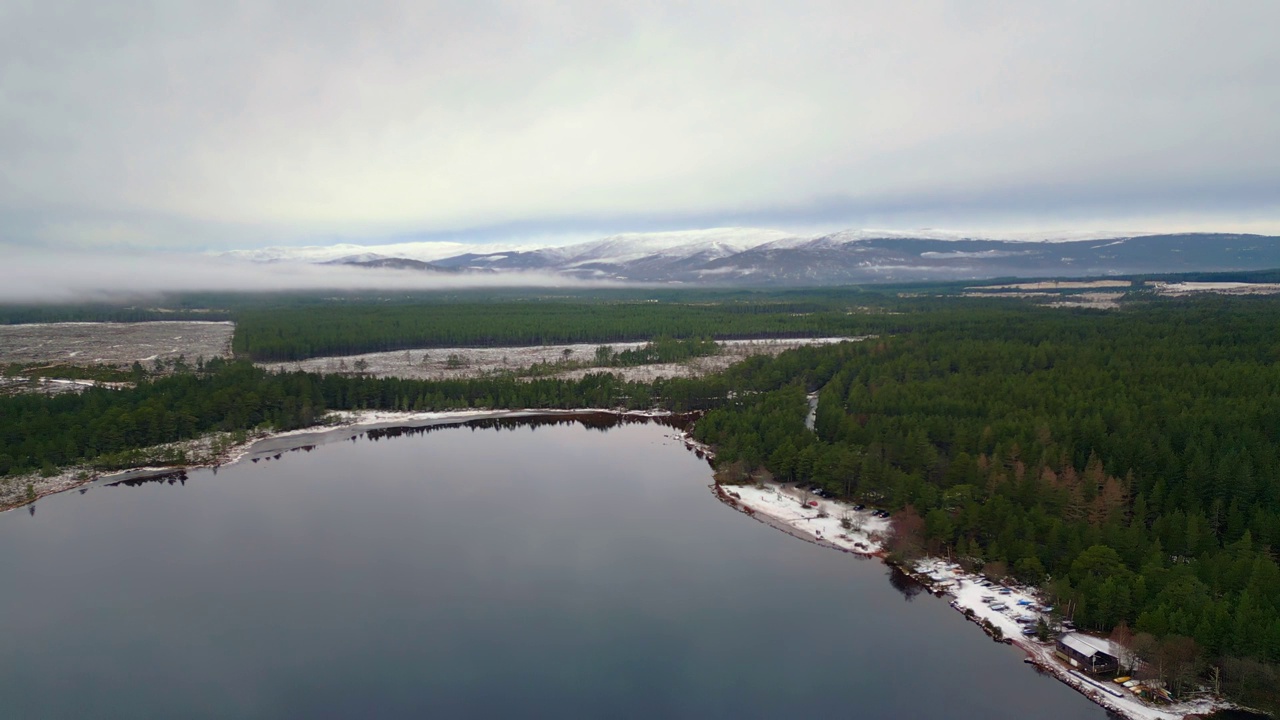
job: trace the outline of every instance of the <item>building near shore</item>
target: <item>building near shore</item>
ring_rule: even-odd
[[[1056,655],[1073,667],[1095,675],[1114,673],[1118,668],[1118,659],[1109,642],[1079,633],[1067,633],[1058,637],[1056,644]]]

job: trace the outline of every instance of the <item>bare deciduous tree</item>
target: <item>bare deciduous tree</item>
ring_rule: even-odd
[[[745,462],[741,460],[737,460],[718,469],[714,476],[716,482],[720,484],[738,485],[745,484],[749,478],[749,471]]]
[[[1165,674],[1164,678],[1175,696],[1179,696],[1195,683],[1201,653],[1199,645],[1191,638],[1178,635],[1171,635],[1161,640],[1156,653]]]
[[[1138,657],[1134,649],[1135,635],[1125,621],[1121,621],[1113,630],[1109,638],[1118,654],[1119,664],[1122,670],[1122,674],[1131,675],[1138,661]]]
[[[894,515],[891,522],[887,547],[894,554],[904,558],[917,558],[923,553],[925,545],[924,534],[924,521],[913,506],[909,505]]]
[[[866,520],[865,516],[852,510],[845,510],[840,517],[841,526],[847,531],[858,532],[862,531],[865,526]]]

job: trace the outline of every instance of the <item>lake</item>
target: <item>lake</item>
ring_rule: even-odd
[[[1022,664],[1019,651],[993,642],[941,600],[889,580],[885,565],[803,542],[727,508],[711,496],[709,465],[684,448],[673,430],[655,423],[506,423],[498,427],[452,427],[376,439],[341,440],[165,481],[96,486],[39,500],[32,515],[26,508],[0,514],[0,628],[0,716],[19,718],[237,718],[608,717],[1106,718],[1104,711],[1070,689]]]

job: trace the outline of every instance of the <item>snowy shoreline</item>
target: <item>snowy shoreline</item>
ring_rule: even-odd
[[[244,442],[216,449],[217,438],[229,436],[224,433],[214,433],[190,440],[142,449],[154,455],[169,450],[182,450],[197,458],[194,462],[164,465],[147,465],[106,473],[98,472],[87,466],[68,467],[49,477],[42,477],[37,473],[13,478],[7,489],[13,490],[31,484],[35,496],[27,496],[16,493],[6,496],[0,495],[0,513],[32,505],[41,498],[81,488],[200,469],[217,468],[233,465],[243,460],[266,457],[307,446],[351,439],[371,430],[398,428],[423,428],[438,425],[490,419],[552,417],[604,413],[619,417],[654,418],[674,415],[668,411],[633,411],[593,408],[569,409],[469,410],[431,412],[362,411],[333,411],[326,416],[327,423],[286,431],[262,431],[249,435]]]
[[[742,485],[712,484],[713,493],[718,499],[745,514],[805,541],[866,557],[883,556],[883,540],[889,529],[889,519],[877,517],[869,510],[856,511],[846,504],[824,499],[799,489],[773,482]]]
[[[951,595],[950,606],[978,625],[999,642],[1010,644],[1026,653],[1025,662],[1055,677],[1105,709],[1132,720],[1176,720],[1236,707],[1231,704],[1210,699],[1159,706],[1144,702],[1107,681],[1097,682],[1083,678],[1056,657],[1053,643],[1046,644],[1022,635],[1023,625],[1017,618],[1039,618],[1040,601],[1032,589],[986,583],[982,576],[966,573],[958,565],[939,558],[924,558],[910,567],[898,568],[935,595]],[[866,557],[885,558],[884,543],[889,533],[889,520],[873,516],[870,510],[858,511],[846,503],[823,499],[802,490],[774,482],[737,485],[716,483],[712,484],[712,494],[732,508],[802,540]],[[853,527],[842,526],[841,519],[846,517]]]

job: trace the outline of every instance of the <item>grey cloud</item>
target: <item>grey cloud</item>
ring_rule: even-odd
[[[363,239],[405,236],[497,237],[499,232],[665,229],[683,223],[717,225],[758,217],[764,223],[1055,224],[1109,220],[1279,224],[1280,146],[1273,141],[1280,110],[1280,4],[1266,0],[1039,3],[975,2],[518,3],[481,2],[325,3],[6,3],[0,10],[0,240],[37,246],[222,247],[328,238]]]

